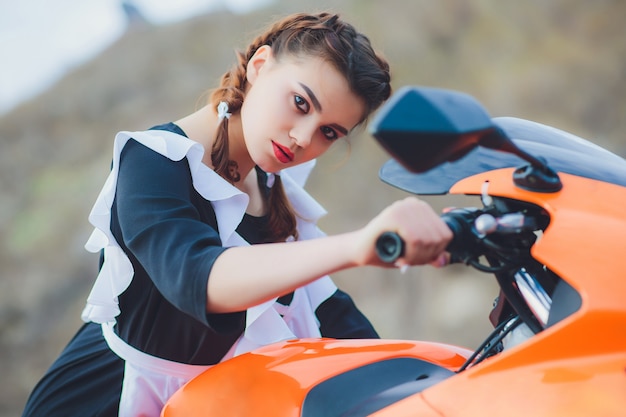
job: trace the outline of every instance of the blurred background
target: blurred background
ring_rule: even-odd
[[[626,3],[619,0],[529,0],[522,2],[490,0],[385,0],[303,1],[275,0],[188,0],[175,2],[95,0],[19,1],[0,0],[0,311],[0,416],[18,416],[31,389],[81,324],[79,316],[97,271],[97,257],[82,248],[91,231],[86,217],[108,173],[114,134],[120,130],[140,130],[187,115],[203,103],[205,93],[234,61],[234,49],[244,49],[250,39],[275,18],[294,11],[335,10],[369,36],[392,64],[394,89],[409,84],[458,89],[477,97],[493,116],[515,116],[555,126],[588,139],[622,156],[626,155],[626,28]],[[413,268],[403,275],[397,271],[368,268],[334,274],[337,284],[349,292],[385,338],[433,340],[475,348],[491,328],[487,317],[497,290],[493,279],[459,265],[439,270],[429,267]],[[327,233],[343,232],[362,226],[385,206],[406,194],[380,182],[376,173],[387,157],[366,131],[338,144],[321,159],[306,188],[330,211],[320,224]],[[438,210],[450,205],[478,205],[472,197],[426,198]]]

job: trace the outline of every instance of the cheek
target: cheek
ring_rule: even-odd
[[[312,159],[316,158],[327,152],[331,147],[334,142],[328,140],[324,138],[316,138],[312,143],[312,145],[307,148],[311,160]]]
[[[251,90],[245,98],[242,104],[241,110],[242,126],[244,137],[246,141],[250,138],[259,134],[261,130],[263,130],[265,125],[267,112],[262,98],[252,90]]]
[[[275,93],[264,94],[259,90],[249,92],[246,97],[242,106],[242,114],[244,126],[247,126],[249,133],[257,129],[269,129],[273,130],[280,129],[288,129],[292,121],[293,113],[286,103],[285,98]]]
[[[272,94],[268,94],[265,100],[260,104],[266,123],[276,128],[287,129],[293,123],[294,111],[289,105],[290,104],[288,95],[280,92],[273,92]]]

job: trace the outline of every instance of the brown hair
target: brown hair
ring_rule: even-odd
[[[237,52],[238,62],[231,70],[223,75],[219,87],[212,92],[210,100],[214,107],[221,101],[227,102],[231,113],[239,112],[244,99],[247,86],[246,73],[247,64],[260,46],[267,45],[272,47],[273,56],[277,59],[285,55],[320,57],[332,65],[346,78],[353,93],[362,99],[365,106],[365,111],[361,123],[391,95],[389,64],[374,51],[368,38],[359,32],[351,25],[341,20],[338,15],[323,12],[316,14],[296,14],[288,16],[274,24],[251,43],[245,52]],[[291,236],[297,239],[296,216],[287,198],[278,174],[269,194],[269,241],[283,241]],[[229,173],[228,144],[228,118],[224,118],[221,126],[218,130],[211,153],[212,162],[217,173],[224,177],[233,181]]]

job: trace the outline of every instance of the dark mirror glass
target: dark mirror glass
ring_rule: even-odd
[[[459,92],[441,89],[421,87],[404,87],[396,92],[393,96],[380,110],[371,124],[370,132],[387,152],[410,172],[424,172],[444,162],[458,160],[480,144],[495,148],[501,147],[506,140],[494,126],[489,115],[478,101],[469,95]]]

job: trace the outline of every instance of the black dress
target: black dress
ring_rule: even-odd
[[[130,286],[119,297],[120,312],[115,330],[123,340],[146,353],[169,360],[198,365],[210,365],[218,363],[245,329],[245,313],[209,314],[205,312],[207,278],[214,261],[226,248],[222,247],[212,206],[193,189],[187,160],[173,161],[131,139],[122,150],[116,195],[112,206],[111,231],[133,264],[134,274]],[[78,332],[34,389],[26,405],[23,416],[116,416],[118,409],[125,363],[111,351],[105,341],[99,324],[86,323]],[[377,333],[346,293],[338,290],[315,310],[322,336],[336,338],[378,338]],[[236,231],[251,244],[264,242],[265,218],[245,215]],[[185,135],[176,125],[171,123],[154,128]],[[287,294],[277,301],[289,305],[292,294]]]

